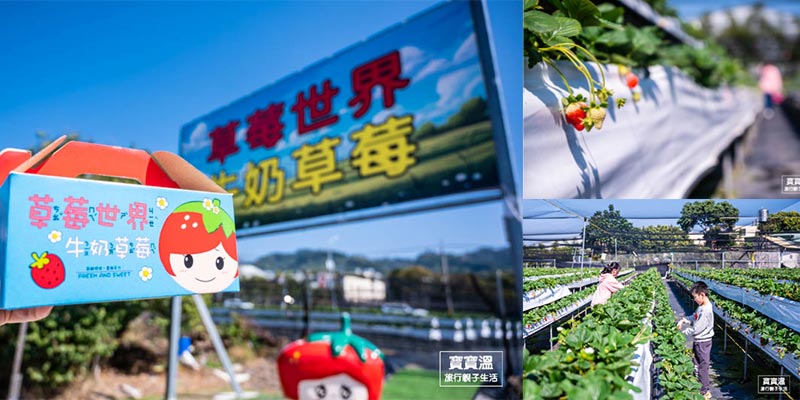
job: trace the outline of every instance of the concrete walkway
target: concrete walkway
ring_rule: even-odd
[[[793,128],[783,111],[778,107],[772,119],[760,118],[758,128],[754,137],[750,139],[749,151],[744,160],[744,167],[736,171],[733,176],[733,182],[734,198],[800,198],[800,194],[781,194],[781,175],[800,175],[800,132],[794,132]]]

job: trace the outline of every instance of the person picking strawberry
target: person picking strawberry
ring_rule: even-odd
[[[711,353],[712,339],[714,335],[714,321],[713,306],[708,296],[708,287],[703,281],[698,281],[689,289],[695,302],[699,305],[692,321],[681,320],[677,324],[678,329],[682,331],[687,337],[693,339],[693,362],[697,371],[698,378],[701,384],[701,392],[706,400],[711,398],[709,378],[710,355]],[[688,322],[691,325],[686,328],[682,329],[683,324]]]

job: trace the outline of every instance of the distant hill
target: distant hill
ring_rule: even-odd
[[[414,258],[387,258],[371,259],[357,255],[349,255],[334,251],[332,255],[339,272],[352,272],[358,269],[372,269],[386,275],[393,270],[418,265],[435,272],[441,271],[441,258],[438,252],[425,252]],[[447,261],[451,273],[482,272],[498,269],[510,270],[512,266],[509,248],[480,248],[464,254],[447,254]],[[263,256],[251,263],[264,270],[287,271],[306,270],[316,271],[324,270],[327,257],[327,251],[321,250],[302,249],[292,253],[274,253]]]

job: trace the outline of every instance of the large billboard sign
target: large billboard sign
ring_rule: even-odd
[[[245,230],[273,223],[346,212],[499,186],[498,167],[490,111],[491,95],[487,95],[482,57],[488,57],[489,49],[480,48],[482,34],[476,26],[484,26],[476,19],[484,17],[467,1],[445,3],[350,48],[183,126],[179,151],[183,157],[234,195],[237,228]]]

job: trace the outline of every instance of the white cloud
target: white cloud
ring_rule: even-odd
[[[371,121],[374,125],[380,124],[384,122],[389,116],[394,115],[398,115],[404,112],[404,108],[401,105],[397,104],[392,107],[387,109],[384,109],[374,115]]]
[[[435,103],[431,103],[418,112],[415,120],[423,123],[452,112],[459,108],[463,103],[471,97],[471,93],[481,81],[480,69],[478,65],[471,65],[441,76],[437,82],[436,89],[439,98]]]
[[[454,56],[454,63],[458,64],[469,59],[477,56],[478,52],[477,53],[476,36],[473,32],[461,45],[456,52]]]
[[[418,82],[427,76],[442,70],[446,69],[450,64],[447,60],[443,59],[434,59],[427,63],[416,75],[412,80],[414,82]]]
[[[382,101],[383,97],[383,93],[382,86],[378,85],[374,87],[373,88],[371,94],[372,102],[374,103],[375,102]]]
[[[286,147],[287,144],[299,144],[300,140],[300,137],[297,129],[295,128],[289,135],[285,137],[276,145],[275,150],[281,150]]]
[[[482,75],[481,77],[480,75],[475,77],[464,86],[463,96],[466,97],[471,97],[470,95],[475,88],[480,84],[482,83]]]
[[[248,130],[249,126],[250,125],[246,126],[241,126],[237,129],[235,137],[236,143],[241,146],[241,143],[246,141],[246,134]]]
[[[462,68],[442,76],[439,79],[436,86],[436,91],[440,97],[437,102],[437,106],[444,107],[453,102],[460,102],[465,99],[462,88],[473,80],[475,75],[480,73],[479,66],[475,65]]]
[[[413,61],[418,62],[425,61],[425,64],[415,74],[412,80],[417,82],[428,76],[443,71],[478,56],[475,33],[473,33],[463,41],[453,56],[452,60],[441,58],[428,60],[422,59]],[[418,49],[411,47],[409,48],[418,50]]]
[[[200,149],[204,147],[210,146],[210,139],[208,135],[208,130],[207,126],[205,122],[201,122],[196,125],[189,138],[189,142],[183,144],[183,151],[184,153]]]
[[[422,64],[426,57],[425,52],[416,47],[412,46],[404,46],[399,51],[404,74],[409,74],[418,66]]]

